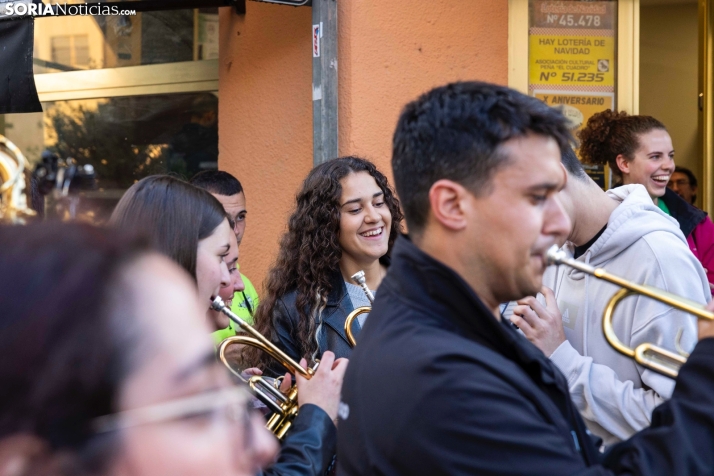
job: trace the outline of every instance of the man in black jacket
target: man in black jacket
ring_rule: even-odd
[[[438,87],[407,106],[399,120],[394,137],[392,163],[397,191],[404,209],[411,239],[401,236],[394,248],[392,263],[351,359],[344,382],[338,430],[338,475],[449,475],[498,474],[559,475],[590,474],[712,474],[714,463],[714,339],[701,340],[681,371],[672,399],[655,410],[652,427],[613,447],[604,458],[599,454],[569,396],[566,377],[537,349],[498,316],[498,303],[537,293],[540,289],[546,249],[566,238],[571,225],[556,196],[567,178],[560,162],[561,150],[571,142],[565,118],[541,102],[503,87],[473,82]],[[701,322],[700,338],[714,336],[714,325]]]

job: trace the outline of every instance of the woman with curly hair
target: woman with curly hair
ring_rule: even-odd
[[[651,116],[635,115],[610,110],[606,110],[592,116],[588,121],[586,127],[578,133],[581,142],[580,153],[584,162],[591,164],[609,165],[613,173],[623,185],[636,184],[644,185],[653,201],[663,212],[677,220],[691,250],[705,268],[710,286],[714,283],[714,225],[706,213],[688,203],[667,187],[669,180],[675,169],[672,140],[663,123]]]
[[[345,318],[356,307],[370,305],[362,289],[351,281],[351,276],[362,269],[365,273],[366,283],[370,290],[376,290],[387,271],[390,251],[400,229],[402,218],[399,203],[385,176],[369,161],[356,157],[341,157],[322,164],[311,171],[297,196],[296,208],[289,219],[288,228],[281,241],[279,256],[268,277],[265,296],[258,308],[255,318],[256,328],[297,361],[303,357],[314,360],[327,350],[334,352],[337,358],[349,356],[351,349],[344,331]],[[246,348],[243,353],[245,362],[279,373],[285,373],[269,357],[256,349]],[[355,333],[364,323],[364,314],[354,324]]]

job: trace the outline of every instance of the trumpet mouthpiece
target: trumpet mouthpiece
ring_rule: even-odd
[[[365,272],[362,270],[358,271],[358,272],[351,276],[352,279],[359,284],[362,285],[366,283],[365,278]]]
[[[365,272],[361,270],[351,276],[351,279],[357,283],[362,288],[370,303],[373,302],[374,298],[373,294],[369,289],[366,283]]]
[[[216,296],[212,301],[211,303],[211,307],[213,310],[220,311],[224,308],[225,308],[225,304],[220,296]]]
[[[566,252],[562,250],[556,245],[553,245],[547,250],[545,258],[546,265],[558,264],[562,264],[563,260],[567,258]]]

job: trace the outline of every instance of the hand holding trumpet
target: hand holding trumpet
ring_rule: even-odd
[[[299,374],[295,377],[298,390],[298,402],[300,407],[306,404],[312,404],[318,406],[328,414],[331,420],[336,421],[340,399],[341,387],[348,363],[348,359],[335,359],[334,352],[326,351],[322,356],[320,364],[311,379],[307,379]],[[292,377],[290,373],[286,373],[280,385],[279,390],[286,395],[292,386]],[[250,368],[243,371],[244,376],[262,376],[262,371],[257,368]],[[303,358],[299,363],[307,369],[307,361]]]
[[[558,308],[554,293],[550,288],[543,286],[540,291],[545,297],[545,306],[538,301],[535,297],[529,296],[518,301],[518,305],[514,308],[511,320],[524,334],[526,338],[539,348],[548,358],[566,339],[563,327],[561,314]]]
[[[524,334],[529,340],[548,356],[549,356],[566,340],[562,323],[562,317],[556,303],[553,291],[543,285],[541,292],[545,297],[546,305],[541,304],[536,298],[529,296],[518,301],[519,305],[514,308],[511,320]],[[714,338],[714,320],[698,318],[698,339]],[[706,310],[714,313],[714,299],[706,305]]]
[[[334,353],[330,351],[325,351],[321,357],[320,364],[311,379],[306,379],[300,375],[296,375],[296,381],[298,389],[298,399],[300,406],[307,404],[313,404],[324,410],[329,416],[332,421],[336,421],[340,399],[342,384],[348,363],[348,359],[335,359]],[[301,365],[306,366],[307,362],[302,358]]]

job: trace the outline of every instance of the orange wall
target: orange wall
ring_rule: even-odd
[[[437,1],[415,0],[340,0],[338,15],[339,35],[338,40],[339,82],[339,153],[361,155],[370,159],[391,178],[391,143],[394,127],[403,106],[431,88],[453,81],[478,79],[507,85],[508,79],[508,2],[504,0],[443,0]]]
[[[284,229],[298,186],[312,167],[312,122],[311,9],[282,6],[248,1],[246,16],[237,16],[231,8],[220,8],[219,107],[219,167],[237,176],[245,189],[248,213],[245,233],[240,250],[241,271],[248,276],[259,291],[264,277],[277,252],[279,239]]]
[[[239,177],[246,190],[248,213],[247,231],[241,247],[241,269],[259,288],[278,249],[278,242],[300,183],[312,166],[311,48],[310,41],[311,9],[280,6],[248,1],[246,17],[237,16],[229,9],[221,9],[219,140],[219,166]],[[370,158],[390,177],[391,136],[399,113],[404,104],[432,87],[452,81],[476,79],[507,84],[508,1],[502,0],[444,0],[437,2],[422,0],[338,0],[339,128],[340,155],[355,154]]]

